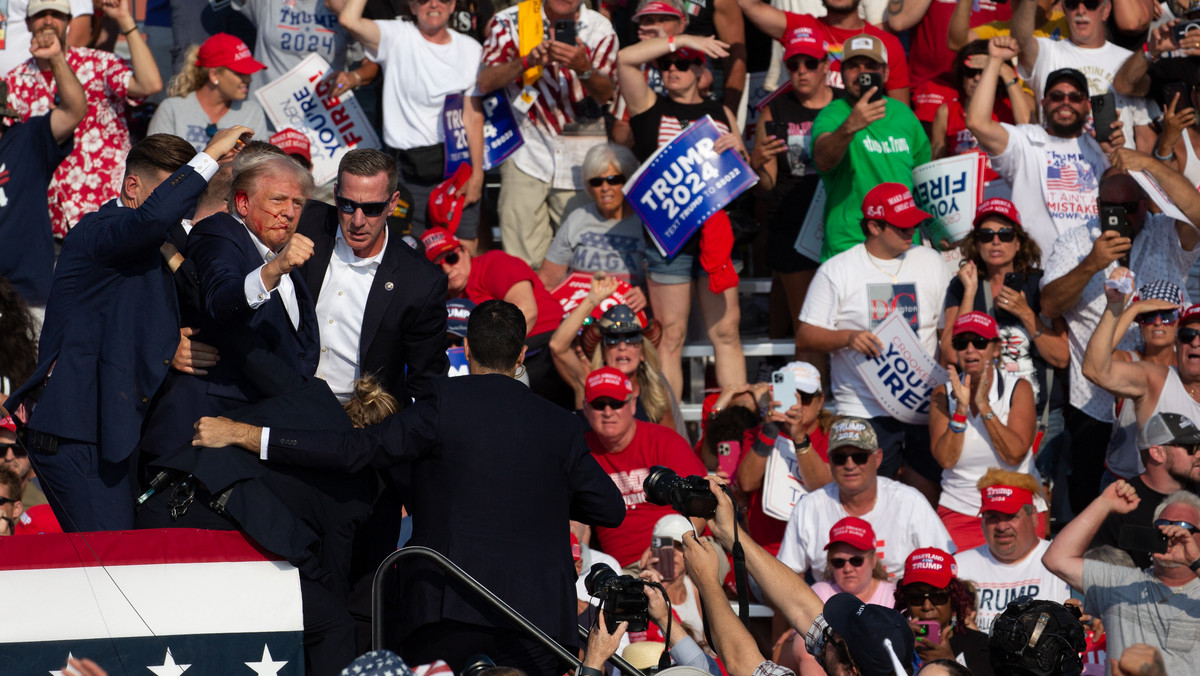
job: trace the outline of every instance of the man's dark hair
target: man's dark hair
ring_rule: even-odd
[[[159,172],[173,173],[189,162],[196,154],[195,148],[188,142],[177,136],[169,134],[153,134],[133,145],[127,156],[125,174],[127,176],[132,174],[147,178],[156,177]]]
[[[472,309],[468,322],[467,337],[472,361],[487,369],[506,371],[514,368],[519,357],[526,335],[526,325],[525,316],[517,306],[502,300],[489,300]]]
[[[0,377],[7,377],[14,386],[24,382],[36,370],[38,341],[35,322],[24,299],[12,284],[4,277],[0,275]]]
[[[343,175],[348,174],[361,177],[373,177],[380,173],[387,172],[388,197],[396,191],[398,182],[398,169],[396,161],[390,156],[376,149],[361,148],[352,150],[345,154],[339,164],[338,175],[338,181],[341,182]]]

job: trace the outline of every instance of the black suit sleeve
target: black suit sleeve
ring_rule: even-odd
[[[432,393],[432,380],[447,373],[449,366],[446,351],[446,334],[447,314],[446,308],[447,278],[444,274],[438,274],[423,302],[416,320],[404,335],[402,348],[405,352],[407,365],[406,386],[408,396],[416,401]],[[404,245],[397,240],[393,245]]]
[[[349,472],[356,472],[368,466],[384,468],[412,461],[434,448],[438,415],[438,408],[434,400],[426,399],[415,403],[377,425],[345,432],[309,431],[290,429],[271,429],[268,450],[268,461],[319,469]]]
[[[102,265],[114,266],[157,249],[167,240],[171,227],[194,211],[196,203],[208,182],[190,166],[186,165],[165,180],[152,193],[149,198],[136,209],[128,210],[101,228],[86,228],[85,233],[86,247],[93,259]]]
[[[587,449],[582,429],[573,435],[571,453],[572,465],[569,469],[569,480],[571,484],[571,500],[570,515],[572,520],[588,524],[610,528],[616,528],[622,523],[626,513],[626,509],[622,495],[614,482],[603,470]]]
[[[245,278],[248,273],[245,253],[225,230],[243,226],[224,214],[219,214],[195,226],[188,240],[189,257],[195,262],[201,283],[201,299],[204,304],[204,314],[219,324],[241,321],[252,311],[245,297]],[[228,217],[233,226],[221,222]]]

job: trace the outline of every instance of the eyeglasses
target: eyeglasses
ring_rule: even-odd
[[[1200,334],[1200,329],[1190,328],[1179,328],[1176,335],[1178,341],[1187,344],[1192,343]]]
[[[604,411],[607,407],[615,411],[623,408],[629,402],[626,400],[619,400],[607,397],[600,397],[588,403],[589,407],[596,411]]]
[[[15,503],[19,501],[19,499],[8,498],[0,496],[0,507],[3,507],[5,505]]]
[[[983,71],[982,69],[976,68],[967,67],[962,71],[964,79],[972,79],[981,75]]]
[[[1125,210],[1126,214],[1133,214],[1138,212],[1141,206],[1141,202],[1136,200],[1127,202],[1115,202],[1100,200],[1098,200],[1098,205],[1100,208],[1111,207],[1119,207]]]
[[[453,251],[445,255],[445,256],[440,263],[451,265],[455,265],[460,261],[460,255],[457,251]]]
[[[860,451],[862,452],[844,453],[830,453],[828,456],[831,463],[837,466],[842,466],[846,464],[848,460],[853,460],[856,465],[861,466],[866,464],[873,453],[872,451]]]
[[[673,65],[679,72],[686,72],[692,65],[703,66],[704,62],[696,59],[684,59],[673,57],[662,57],[656,60],[656,66],[661,72],[666,73]]]
[[[785,66],[789,72],[797,72],[803,64],[805,71],[815,71],[824,60],[813,57],[804,57],[802,58],[795,58],[785,61]]]
[[[950,599],[950,593],[946,590],[938,590],[930,592],[923,592],[915,590],[905,590],[903,593],[905,604],[911,606],[923,606],[926,598],[934,605],[944,605],[949,603]]]
[[[643,336],[639,333],[634,334],[622,334],[604,335],[602,339],[604,347],[616,347],[622,343],[626,343],[630,345],[640,345],[643,341]]]
[[[1098,9],[1102,3],[1103,0],[1063,0],[1063,8],[1067,10],[1073,10],[1078,8],[1081,4],[1090,11],[1094,11]]]
[[[1077,104],[1082,103],[1087,100],[1087,96],[1081,92],[1077,91],[1065,92],[1060,90],[1047,93],[1046,98],[1055,103],[1060,103],[1067,99],[1072,103]]]
[[[1002,228],[998,230],[978,229],[973,231],[973,236],[976,242],[980,244],[990,243],[997,238],[1004,243],[1010,243],[1014,241],[1016,237],[1016,232],[1011,228]]]
[[[608,185],[617,186],[624,185],[627,179],[625,175],[621,174],[613,174],[615,175],[593,177],[588,179],[588,184],[592,187],[600,187],[607,182]]]
[[[865,562],[865,557],[860,555],[847,558],[829,558],[829,564],[835,569],[841,570],[846,564],[850,564],[852,567],[857,568],[861,567]]]
[[[1176,445],[1180,448],[1189,456],[1194,456],[1200,449],[1200,444],[1187,444],[1185,445]]]
[[[27,451],[22,447],[17,444],[0,444],[0,457],[5,457],[10,449],[15,458],[20,458],[27,457]]]
[[[1174,324],[1178,320],[1179,312],[1177,308],[1172,310],[1164,310],[1141,313],[1136,316],[1137,323],[1144,325],[1154,325],[1156,318],[1164,325]]]
[[[1194,534],[1200,530],[1197,526],[1185,521],[1175,521],[1164,519],[1158,519],[1154,521],[1154,527],[1176,526],[1184,529],[1190,533]]]
[[[954,336],[951,343],[954,350],[958,351],[962,351],[966,349],[969,344],[977,350],[983,350],[990,344],[990,340],[979,336],[971,337],[966,335]]]
[[[383,213],[389,204],[389,201],[373,202],[359,202],[337,195],[336,200],[337,208],[342,212],[348,214],[354,214],[357,210],[361,209],[366,217],[376,217]]]

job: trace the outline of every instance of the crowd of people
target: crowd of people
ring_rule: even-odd
[[[299,570],[307,674],[335,674],[365,651],[372,579],[379,562],[405,542],[438,550],[565,647],[580,648],[575,624],[591,626],[578,676],[598,676],[617,652],[643,668],[673,664],[717,676],[1188,673],[1200,652],[1200,294],[1192,273],[1200,256],[1200,2],[1133,0],[784,0],[525,1],[515,4],[364,0],[154,0],[136,11],[131,0],[11,0],[0,90],[0,350],[0,536],[173,527],[236,530]],[[389,642],[412,664],[440,659],[459,672],[477,652],[532,675],[562,674],[566,666],[434,568],[399,569]],[[718,130],[712,151],[742,158],[758,184],[712,215],[669,256],[623,192],[644,162],[702,118]],[[279,127],[256,93],[313,54],[327,62],[326,102],[351,91],[384,146],[343,151],[327,186],[313,180],[320,151],[301,130]],[[747,362],[740,280],[746,274],[773,279],[773,337],[795,336],[792,361]],[[935,214],[914,168],[966,154],[978,159],[980,193]],[[585,578],[602,563],[647,595],[649,625],[628,632],[618,603],[598,609]],[[715,499],[715,514],[677,510],[655,493],[672,471]],[[683,353],[690,334],[712,343],[711,392],[685,388]],[[729,604],[740,596],[771,607],[775,620],[768,636],[751,637]],[[486,147],[500,108],[523,142],[493,168]],[[698,426],[688,424],[683,403],[704,400]]]

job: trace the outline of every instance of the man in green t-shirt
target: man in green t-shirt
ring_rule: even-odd
[[[843,45],[842,78],[848,96],[844,99],[835,99],[815,119],[812,129],[815,163],[826,193],[824,239],[821,256],[822,261],[863,241],[861,204],[867,192],[881,183],[896,182],[912,189],[912,168],[931,160],[930,143],[914,113],[905,104],[881,95],[880,87],[861,87],[860,76],[875,77],[882,84],[888,77],[888,51],[877,37],[861,33],[848,39]]]

